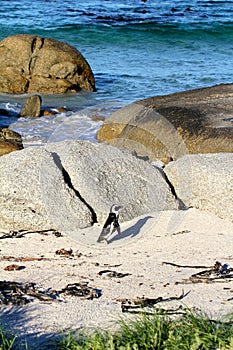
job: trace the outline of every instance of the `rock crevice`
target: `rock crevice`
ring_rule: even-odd
[[[74,192],[77,197],[88,209],[91,213],[92,217],[91,225],[94,225],[92,224],[97,223],[97,216],[94,210],[86,201],[81,195],[80,193],[73,185],[69,174],[63,166],[60,158],[58,154],[54,152],[51,153],[51,154],[57,167],[61,170],[64,180],[68,187]]]
[[[194,207],[201,210],[207,210],[224,219],[233,221],[233,213],[232,209],[233,197],[233,153],[219,153],[217,154],[200,154],[186,155],[173,162],[170,162],[164,169],[167,176],[170,182],[175,189],[178,197],[184,202],[187,207]]]
[[[171,191],[171,192],[178,204],[178,209],[181,210],[187,210],[188,208],[180,197],[177,195],[176,190],[172,183],[169,179],[166,173],[163,170],[162,175],[163,176]]]
[[[45,146],[36,146],[27,148],[19,152],[14,152],[0,158],[0,227],[19,229],[53,229],[65,231],[75,231],[92,225],[96,222],[103,225],[109,212],[110,207],[114,204],[122,205],[121,222],[128,221],[142,215],[156,211],[177,209],[177,202],[160,171],[148,163],[118,149],[111,146],[83,141],[66,141],[58,143],[52,143]]]

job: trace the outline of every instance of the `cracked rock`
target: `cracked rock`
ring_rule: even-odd
[[[233,197],[233,153],[218,153],[216,154],[206,154],[186,155],[173,162],[171,162],[166,166],[164,170],[174,188],[177,195],[187,207],[191,206],[201,210],[206,210],[211,212],[223,219],[231,221],[233,220],[233,213],[232,209]]]
[[[92,214],[88,208],[76,195],[65,182],[62,172],[56,165],[52,156],[46,150],[41,147],[31,147],[18,152],[14,152],[0,158],[0,227],[19,229],[36,230],[47,229],[66,230],[71,230],[86,227],[92,225]]]
[[[90,226],[95,222],[103,223],[111,205],[119,202],[123,207],[121,214],[121,222],[126,221],[150,212],[177,208],[177,203],[169,187],[160,171],[148,163],[118,149],[108,145],[93,143],[86,141],[64,141],[57,143],[53,143],[42,146],[34,146],[5,156],[0,159],[0,227],[31,230],[48,229],[64,230],[71,231]]]
[[[154,211],[173,209],[177,209],[177,203],[175,198],[171,192],[170,188],[160,170],[150,165],[149,163],[135,157],[130,154],[119,149],[105,144],[93,143],[86,141],[67,141],[57,143],[47,144],[45,149],[58,155],[62,165],[68,174],[73,187],[85,201],[95,212],[97,221],[101,224],[105,222],[107,215],[112,204],[119,204],[124,207],[121,213],[121,222],[131,220],[136,217]]]

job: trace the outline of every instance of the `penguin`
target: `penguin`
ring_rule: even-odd
[[[119,217],[119,212],[121,208],[122,210],[122,206],[116,205],[115,204],[111,206],[109,214],[107,219],[103,227],[99,237],[97,241],[99,243],[103,242],[104,240],[107,241],[106,236],[110,233],[110,235],[117,231],[119,235],[121,233],[120,226],[118,221]],[[111,232],[111,227],[112,227],[112,231]]]

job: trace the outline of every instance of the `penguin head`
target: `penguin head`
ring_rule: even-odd
[[[123,207],[119,205],[113,204],[111,207],[110,212],[113,213],[118,213],[122,208],[123,210]]]

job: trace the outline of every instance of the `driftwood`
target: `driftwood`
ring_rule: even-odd
[[[134,299],[129,299],[125,298],[116,300],[121,302],[121,306],[122,312],[130,312],[135,310],[136,309],[141,309],[147,307],[152,308],[150,307],[154,307],[157,304],[163,302],[167,302],[175,300],[180,300],[187,296],[190,292],[190,291],[186,293],[185,294],[183,290],[181,296],[174,296],[166,298],[162,297],[161,296],[156,298],[138,297]]]
[[[41,257],[37,257],[39,258],[33,257],[21,257],[7,256],[2,256],[1,259],[2,260],[10,261],[21,262],[36,261],[49,260],[47,261],[54,260],[56,259]]]
[[[205,283],[222,282],[226,282],[230,281],[233,277],[233,268],[230,268],[227,264],[223,264],[223,265],[219,262],[217,261],[213,267],[207,270],[202,271],[198,273],[192,275],[189,279],[191,283]],[[186,283],[185,280],[184,283]]]
[[[213,268],[213,266],[197,265],[183,265],[177,264],[170,262],[163,262],[162,264],[170,265],[175,267],[184,268]]]
[[[57,237],[61,237],[62,235],[61,233],[53,229],[43,230],[29,231],[21,229],[22,230],[11,230],[7,233],[6,233],[0,232],[1,233],[2,233],[2,236],[0,236],[0,239],[13,238],[20,238],[25,236],[26,234],[37,233],[45,235],[47,235],[50,233],[54,234]]]
[[[60,260],[55,258],[36,257],[22,257],[6,256],[2,256],[0,259],[0,260],[7,261],[21,262],[40,261],[45,261]],[[74,257],[72,250],[66,251],[68,250],[62,249],[56,251],[56,255],[58,255],[68,257]],[[82,255],[82,253],[78,252],[80,253],[75,254],[76,257],[81,257]]]
[[[229,267],[228,264],[223,264],[217,261],[216,261],[214,265],[213,266],[187,265],[179,265],[174,263],[164,262],[162,263],[164,264],[168,264],[176,267],[185,268],[207,268],[207,269],[192,275],[187,279],[185,279],[179,282],[174,283],[177,284],[199,283],[227,282],[233,279],[233,268]]]
[[[233,268],[227,266],[229,265],[225,264],[223,265],[218,261],[216,261],[216,262],[212,268],[211,269],[202,271],[191,276],[191,280],[195,280],[195,282],[198,278],[200,281],[209,282],[207,281],[211,282],[220,280],[225,279],[229,279],[233,278]]]
[[[123,277],[131,275],[130,273],[122,273],[110,270],[101,270],[103,271],[99,271],[98,274],[99,275],[101,276],[105,274],[109,277],[123,278]]]

